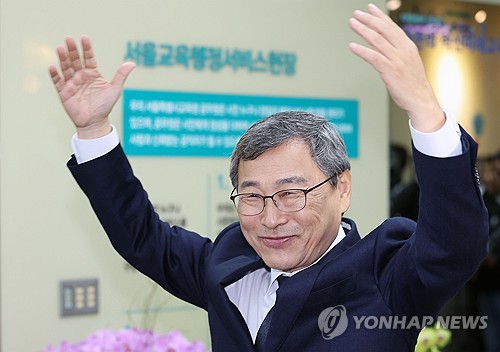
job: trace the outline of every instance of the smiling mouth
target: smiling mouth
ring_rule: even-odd
[[[268,247],[279,248],[286,246],[292,239],[295,236],[283,236],[281,237],[262,237],[260,238],[263,243]]]

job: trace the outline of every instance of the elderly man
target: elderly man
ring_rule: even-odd
[[[403,218],[389,219],[361,240],[353,220],[343,217],[350,205],[351,185],[350,166],[343,142],[333,126],[324,118],[300,111],[282,112],[268,117],[252,126],[241,138],[232,154],[230,174],[234,189],[230,197],[236,206],[240,221],[225,228],[214,242],[199,235],[160,221],[139,181],[135,178],[108,117],[134,64],[123,63],[110,83],[98,71],[89,38],[82,37],[83,60],[72,38],[68,37],[65,46],[58,47],[61,76],[54,65],[49,70],[60,98],[77,131],[73,139],[74,155],[67,164],[78,183],[87,196],[115,248],[125,259],[168,291],[184,300],[208,311],[213,351],[413,351],[420,326],[402,323],[404,319],[423,318],[437,314],[440,308],[470,277],[485,255],[487,244],[487,217],[475,173],[476,145],[451,115],[441,109],[426,77],[417,49],[400,28],[377,7],[369,4],[367,12],[357,10],[350,22],[351,28],[370,45],[350,44],[351,51],[377,69],[395,103],[408,113],[414,146],[414,158],[421,189],[419,223]],[[361,322],[366,318],[377,319],[397,317],[395,326],[376,327]],[[378,203],[367,196],[367,202]]]

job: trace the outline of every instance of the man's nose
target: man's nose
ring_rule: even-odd
[[[285,214],[281,211],[279,209],[276,202],[274,199],[268,198],[264,200],[265,202],[264,210],[261,214],[261,223],[265,226],[272,229],[285,222],[286,220]]]

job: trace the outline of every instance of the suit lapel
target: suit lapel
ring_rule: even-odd
[[[273,351],[277,351],[289,334],[316,280],[319,270],[305,270],[296,274],[285,282],[279,289],[279,297],[274,307],[273,320],[272,320],[265,344],[266,346],[265,350]]]
[[[219,263],[214,271],[216,272],[218,285],[213,290],[209,290],[213,304],[217,307],[217,314],[223,323],[224,327],[235,340],[239,341],[241,347],[240,351],[253,351],[253,343],[248,329],[246,323],[239,310],[229,299],[225,290],[225,287],[241,278],[247,274],[260,268],[265,267],[265,265],[261,258],[254,252],[252,253],[249,252],[244,255],[232,258],[222,263]]]

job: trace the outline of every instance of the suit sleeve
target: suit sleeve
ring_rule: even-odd
[[[135,176],[120,144],[109,153],[86,163],[77,164],[74,155],[67,164],[73,176],[89,200],[93,209],[106,232],[113,246],[122,257],[140,271],[171,293],[184,300],[205,309],[207,305],[206,298],[203,288],[205,277],[205,264],[212,245],[211,241],[179,227],[172,226],[160,220],[139,180]]]
[[[403,219],[390,219],[384,226],[391,230],[381,231],[375,250],[375,274],[380,289],[386,302],[396,315],[436,315],[444,303],[454,295],[474,273],[487,253],[488,233],[487,213],[479,188],[479,180],[476,167],[477,143],[462,129],[462,154],[451,158],[438,158],[425,155],[413,148],[413,155],[420,189],[419,212],[416,228],[407,224]],[[408,235],[400,235],[406,231]]]

